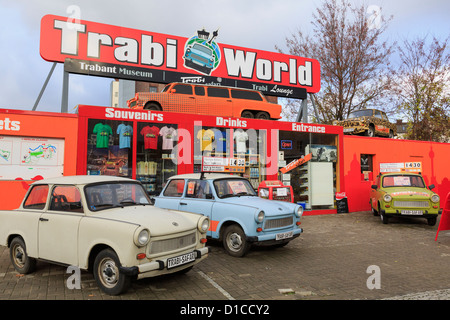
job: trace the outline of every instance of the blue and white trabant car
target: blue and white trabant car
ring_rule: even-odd
[[[247,179],[233,175],[209,173],[203,174],[204,173],[177,175],[170,178],[159,196],[155,198],[155,206],[202,214],[208,217],[210,221],[210,227],[207,233],[208,237],[221,240],[227,252],[232,256],[241,257],[245,255],[252,245],[264,245],[283,246],[300,235],[304,231],[300,227],[300,220],[303,213],[303,208],[296,204],[278,201],[263,199],[259,197]]]

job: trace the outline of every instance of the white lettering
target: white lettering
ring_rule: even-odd
[[[20,121],[12,121],[8,118],[3,119],[5,120],[0,120],[0,130],[11,131],[19,131],[20,129]]]
[[[247,126],[247,121],[245,120],[237,119],[233,119],[229,118],[227,119],[220,117],[216,117],[216,125],[221,126],[226,126],[237,127],[246,128]]]
[[[117,119],[140,120],[156,121],[160,122],[163,121],[163,114],[157,113],[153,113],[150,111],[145,112],[133,111],[115,109],[110,107],[109,108],[105,108],[105,117],[108,118]]]
[[[240,76],[244,78],[252,78],[253,70],[255,64],[256,52],[246,52],[242,50],[238,50],[234,54],[234,50],[230,48],[224,48],[224,55],[227,68],[228,75],[238,77]]]
[[[127,38],[123,37],[119,37],[115,39],[115,44],[122,45],[114,50],[114,57],[119,61],[123,62],[138,63],[138,42],[134,39]]]
[[[62,29],[61,36],[61,53],[64,54],[74,55],[78,55],[78,33],[80,32],[84,33],[86,30],[86,25],[78,24],[77,23],[55,20],[54,25],[54,29]]]
[[[154,66],[162,66],[164,62],[164,48],[162,44],[153,41],[153,37],[146,35],[142,35],[142,52],[141,63],[144,64]]]
[[[319,133],[325,133],[325,127],[321,126],[313,125],[306,125],[302,123],[298,124],[296,123],[292,123],[292,131],[306,132]]]
[[[112,39],[109,35],[105,34],[102,34],[90,32],[89,31],[88,36],[87,53],[88,57],[96,58],[100,58],[100,45],[112,46]]]

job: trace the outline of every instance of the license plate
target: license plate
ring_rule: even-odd
[[[276,234],[276,240],[280,240],[287,239],[293,237],[293,231],[289,231],[291,232],[288,232]]]
[[[192,253],[185,254],[175,257],[167,259],[167,269],[173,268],[190,262],[195,261],[196,256],[194,252],[190,252]]]
[[[423,211],[421,210],[401,210],[401,214],[404,215],[423,215]]]
[[[356,129],[352,128],[345,128],[344,127],[343,132],[352,132]]]

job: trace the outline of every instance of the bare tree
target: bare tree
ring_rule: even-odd
[[[313,16],[312,27],[312,34],[308,35],[299,30],[289,38],[286,38],[286,45],[290,54],[309,57],[317,59],[321,65],[321,90],[313,98],[322,122],[330,123],[335,119],[340,120],[346,118],[354,110],[363,109],[383,97],[389,87],[390,73],[388,69],[392,46],[380,39],[387,27],[388,21],[381,14],[381,10],[371,14],[369,21],[367,17],[367,8],[363,5],[354,8],[348,0],[330,0],[324,2],[323,6],[317,9]],[[287,105],[292,107],[295,102],[290,101]],[[374,17],[375,13],[380,15]]]
[[[406,135],[407,139],[447,142],[450,138],[450,65],[449,38],[442,41],[434,37],[431,41],[427,36],[410,41],[405,40],[399,50],[400,66],[395,74],[396,79],[392,87],[399,113],[404,115],[408,121],[408,130]]]

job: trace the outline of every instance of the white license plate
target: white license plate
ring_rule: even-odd
[[[423,215],[423,211],[421,210],[401,210],[401,214],[404,215]]]
[[[356,129],[352,128],[345,128],[344,127],[343,132],[352,132]]]
[[[173,268],[190,262],[195,261],[196,256],[194,252],[190,252],[192,253],[185,254],[175,257],[167,259],[167,269]]]
[[[276,234],[276,240],[280,240],[287,239],[293,237],[293,231],[289,231],[291,232],[288,232]]]

